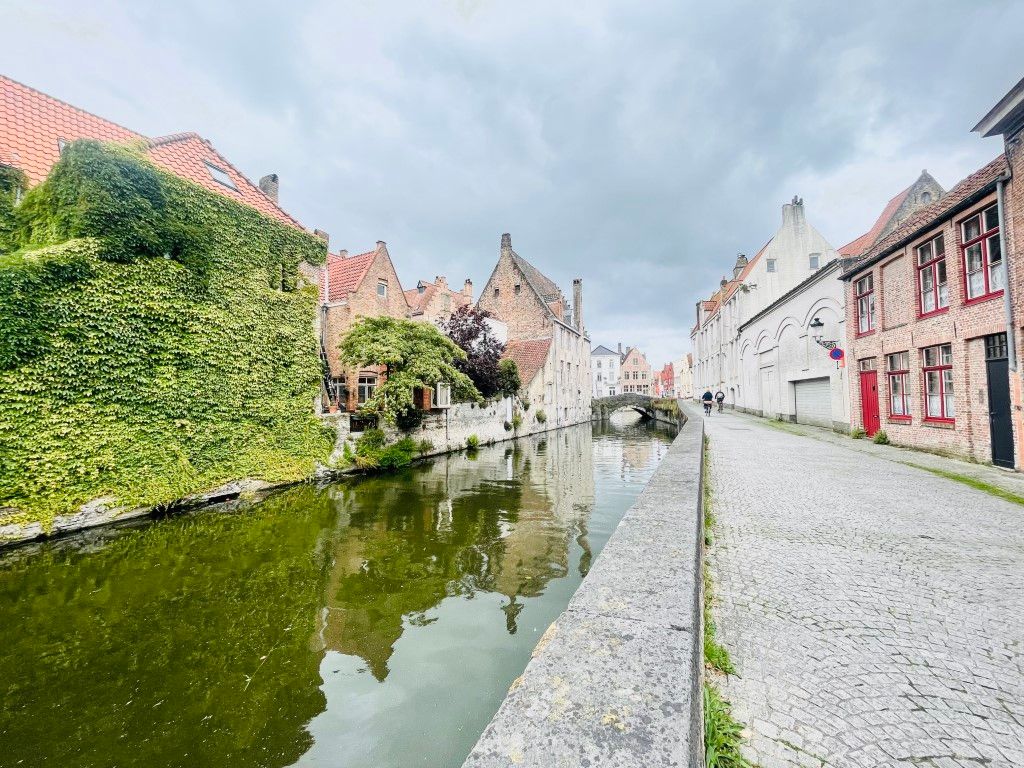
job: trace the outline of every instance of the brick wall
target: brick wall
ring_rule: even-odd
[[[525,277],[516,266],[511,257],[511,249],[503,249],[495,269],[478,300],[478,307],[489,312],[508,326],[508,338],[524,340],[552,337],[554,322],[542,301],[528,285]]]
[[[959,222],[995,202],[994,192],[970,208],[935,227],[872,268],[856,274],[847,284],[847,335],[852,425],[863,428],[859,362],[873,357],[877,369],[880,422],[892,442],[909,446],[939,450],[990,463],[991,452],[984,336],[1006,331],[1003,298],[997,297],[970,304],[965,303],[966,291]],[[922,350],[928,346],[951,344],[956,414],[954,424],[937,423],[924,419],[924,377],[922,369]],[[917,293],[916,248],[940,233],[944,234],[950,308],[936,315],[920,317]],[[908,351],[911,418],[908,422],[893,418],[889,412],[890,389],[886,369],[886,354]],[[856,336],[854,282],[870,272],[874,275],[878,329],[869,335]],[[1011,261],[1011,283],[1019,298],[1018,276]]]
[[[652,368],[643,354],[632,348],[620,367],[619,393],[635,393],[651,395],[653,390],[652,386],[653,382]]]

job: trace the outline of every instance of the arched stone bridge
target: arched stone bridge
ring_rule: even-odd
[[[614,412],[621,409],[630,408],[640,413],[642,417],[649,419],[655,417],[651,396],[633,393],[625,393],[608,397],[592,399],[592,412],[595,418],[606,419]]]

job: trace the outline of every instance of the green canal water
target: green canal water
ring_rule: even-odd
[[[392,475],[288,489],[261,501],[10,551],[0,559],[0,765],[117,768],[330,766],[334,768],[458,767],[524,667],[538,638],[565,606],[616,525],[646,483],[672,439],[658,427],[613,424],[580,426],[435,460]]]

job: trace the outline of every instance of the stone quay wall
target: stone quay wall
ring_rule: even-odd
[[[567,607],[542,636],[523,675],[513,683],[504,702],[464,763],[463,768],[546,768],[590,765],[605,768],[659,768],[663,766],[704,766],[702,694],[703,676],[702,606],[703,472],[703,419],[687,405],[686,422],[642,494],[626,514]]]

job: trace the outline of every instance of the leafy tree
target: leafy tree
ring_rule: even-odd
[[[351,368],[383,367],[386,380],[377,386],[372,397],[363,405],[363,410],[381,416],[387,423],[395,424],[398,415],[416,407],[412,396],[415,389],[432,387],[439,382],[450,383],[453,397],[459,400],[481,401],[482,397],[470,378],[456,367],[457,362],[464,360],[466,353],[436,328],[428,324],[385,317],[370,317],[357,320],[340,344],[340,356],[343,364]]]
[[[448,320],[439,322],[440,329],[466,353],[465,359],[456,363],[456,367],[470,377],[484,398],[491,398],[503,392],[501,375],[498,367],[505,346],[493,336],[485,319],[491,316],[487,311],[464,305],[451,315]]]
[[[499,388],[502,395],[506,397],[512,397],[516,395],[520,392],[522,386],[517,364],[513,359],[505,359],[500,362],[498,367],[499,379]]]

